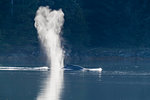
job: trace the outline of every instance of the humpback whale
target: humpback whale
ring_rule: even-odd
[[[68,70],[77,71],[97,71],[101,72],[102,70],[102,68],[85,68],[81,66],[77,65],[66,65],[65,67],[64,65],[64,70]]]

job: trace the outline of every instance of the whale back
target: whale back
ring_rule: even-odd
[[[63,68],[66,70],[82,70],[83,68],[83,67],[76,65],[67,65]]]

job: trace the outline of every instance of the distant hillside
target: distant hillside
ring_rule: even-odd
[[[64,38],[63,43],[65,50],[69,53],[75,54],[79,54],[87,50],[94,48],[150,48],[150,1],[148,0],[0,0],[0,56],[15,54],[31,55],[35,56],[39,56],[43,55],[41,52],[36,30],[34,27],[34,19],[36,11],[39,6],[49,6],[53,9],[57,9],[61,8],[65,14],[65,21],[64,26],[62,30],[63,34],[62,37]]]

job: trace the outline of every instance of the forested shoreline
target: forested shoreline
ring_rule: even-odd
[[[62,36],[63,38],[62,43],[66,52],[66,56],[70,56],[69,58],[76,56],[81,56],[85,55],[89,55],[87,51],[95,48],[99,48],[97,54],[101,55],[104,48],[112,50],[121,49],[119,50],[126,49],[124,50],[131,49],[144,50],[141,52],[145,52],[145,49],[150,48],[150,1],[146,0],[103,0],[98,1],[98,0],[87,1],[85,0],[0,0],[0,59],[1,64],[4,57],[7,61],[10,55],[10,59],[18,59],[19,63],[19,57],[25,57],[25,59],[30,58],[34,59],[38,58],[38,59],[42,58],[44,54],[41,50],[36,30],[34,26],[34,19],[36,11],[39,6],[48,6],[53,9],[62,9],[65,15],[65,22],[62,31]],[[90,56],[96,55],[94,51]]]

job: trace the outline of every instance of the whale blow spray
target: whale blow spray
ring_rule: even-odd
[[[64,14],[61,9],[59,10],[50,10],[48,6],[46,7],[39,7],[39,9],[37,11],[35,18],[35,26],[37,30],[39,39],[45,52],[47,56],[47,61],[50,67],[51,67],[50,74],[49,74],[47,79],[43,84],[43,88],[39,94],[37,98],[37,100],[59,100],[62,92],[63,84],[63,70],[59,70],[64,67],[64,52],[62,48],[61,47],[61,29],[63,25],[64,21]]]
[[[52,70],[56,70],[61,68],[64,67],[64,52],[61,46],[61,29],[63,25],[64,21],[64,14],[61,9],[59,10],[53,10],[49,9],[48,5],[47,7],[40,7],[37,11],[36,16],[34,20],[35,20],[35,26],[37,30],[38,34],[38,36],[41,42],[47,56],[47,61],[50,66]]]

